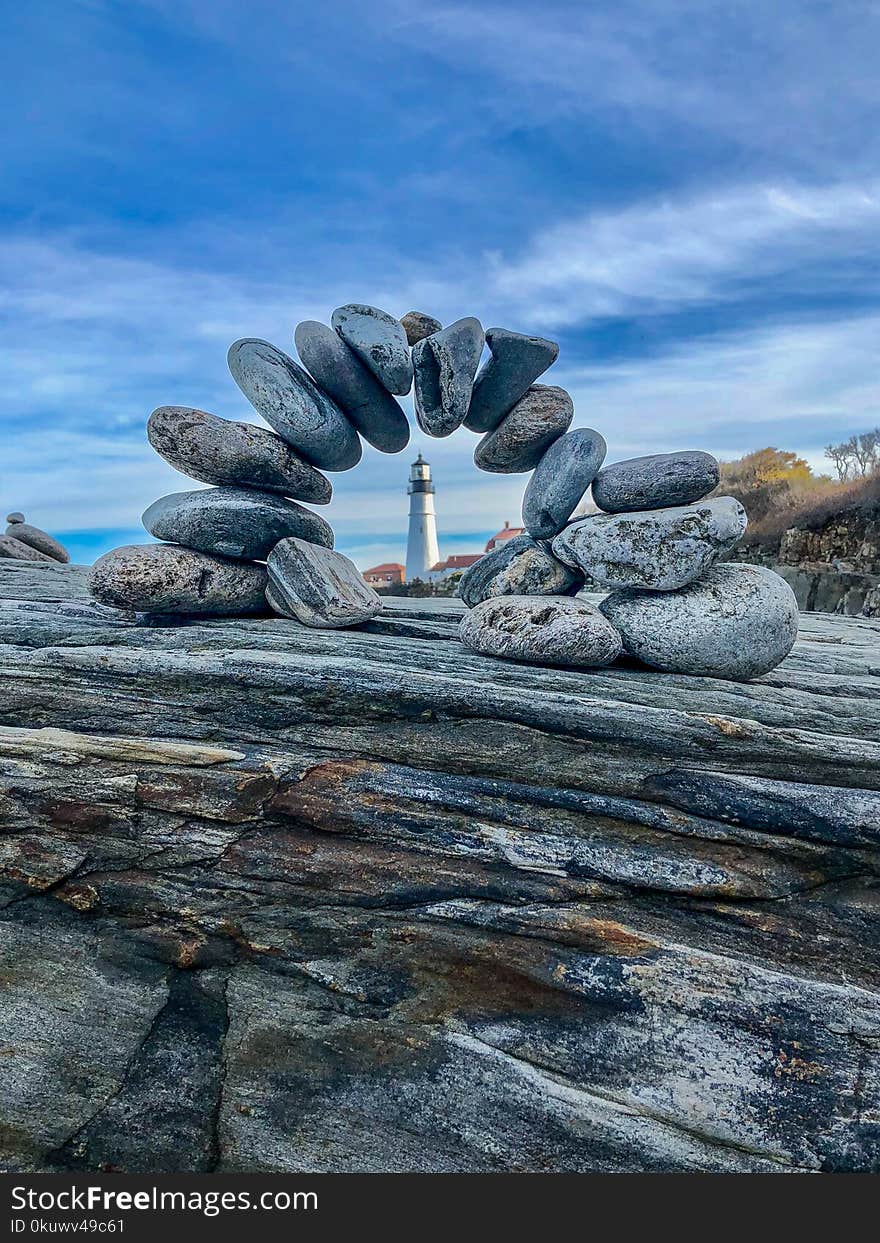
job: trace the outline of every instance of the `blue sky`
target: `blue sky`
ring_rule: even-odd
[[[598,3],[370,3],[294,4],[263,0],[33,0],[3,9],[0,34],[6,52],[0,274],[4,382],[0,394],[0,507],[21,509],[87,560],[119,542],[144,539],[139,514],[157,496],[189,485],[148,448],[143,423],[156,404],[191,404],[231,418],[255,418],[225,369],[226,347],[237,336],[262,336],[291,351],[294,325],[349,301],[367,301],[398,314],[417,307],[447,322],[462,316],[559,339],[561,357],[547,379],[571,389],[578,424],[602,430],[612,457],[699,447],[729,458],[769,443],[798,450],[819,466],[825,444],[880,422],[880,74],[880,8],[874,3],[798,0],[604,0]],[[368,452],[356,471],[333,477],[336,495],[326,514],[360,566],[404,557],[407,463],[423,448],[436,478],[441,553],[474,549],[506,519],[516,520],[526,476],[478,476],[470,460],[475,438],[465,432],[428,444],[419,434],[398,457]]]

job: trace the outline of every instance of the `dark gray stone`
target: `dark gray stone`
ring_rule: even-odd
[[[582,576],[553,557],[545,545],[537,542],[529,535],[525,534],[508,539],[465,570],[459,585],[458,595],[469,608],[488,598],[506,595],[530,595],[534,596],[561,595],[578,586],[582,581]]]
[[[320,472],[297,456],[285,440],[264,428],[248,423],[226,420],[198,409],[175,406],[162,406],[153,411],[147,425],[148,438],[154,449],[175,468],[195,479],[210,484],[253,488],[280,493],[304,501],[322,504],[330,502],[333,486]]]
[[[410,311],[401,318],[400,323],[404,329],[409,347],[415,346],[421,340],[428,336],[441,330],[442,326],[440,321],[424,313],[416,311]]]
[[[6,521],[10,524],[24,523],[25,519],[24,514],[18,511],[14,511],[7,515]]]
[[[40,529],[22,521],[8,524],[6,535],[20,542],[25,544],[58,562],[65,563],[69,562],[69,554],[62,544]]]
[[[336,402],[366,440],[378,450],[389,453],[399,452],[408,444],[410,433],[406,414],[392,396],[341,337],[330,327],[317,321],[303,321],[295,329],[295,342],[301,361],[324,391]]]
[[[597,667],[611,664],[621,652],[621,640],[615,629],[593,605],[584,600],[563,596],[534,597],[522,595],[483,600],[467,613],[460,623],[460,637],[465,646],[485,655],[541,664],[575,667]]]
[[[709,567],[733,547],[745,531],[747,521],[744,509],[733,497],[718,497],[687,506],[620,514],[594,514],[572,523],[553,539],[552,548],[556,557],[586,574],[598,585],[612,589],[633,588],[667,591],[677,590],[703,575]]]
[[[627,653],[664,672],[690,674],[744,681],[769,672],[788,655],[798,634],[798,606],[790,586],[771,570],[754,565],[729,563],[709,569],[700,580],[673,592],[618,591],[606,597],[599,608],[620,633]]]
[[[645,510],[690,504],[703,498],[716,488],[720,479],[719,463],[709,454],[699,450],[640,457],[610,464],[599,472],[592,486],[593,499],[602,510],[613,513]]]
[[[331,317],[332,327],[391,394],[406,395],[412,386],[413,371],[406,333],[400,322],[388,313],[377,308],[359,304],[348,304],[334,310]]]
[[[567,430],[573,418],[574,410],[572,399],[564,389],[554,386],[534,385],[517,403],[496,428],[485,435],[474,450],[474,463],[482,470],[497,473],[524,473],[536,467],[547,449]]]
[[[315,628],[342,628],[362,624],[381,610],[381,598],[368,586],[352,561],[340,553],[291,537],[280,542],[270,555],[268,562],[269,584],[266,591],[267,599],[275,611]]]
[[[559,345],[543,338],[524,335],[501,328],[489,328],[485,334],[485,340],[492,354],[476,377],[470,407],[464,423],[470,430],[483,433],[494,429],[527,392],[535,380],[552,365],[558,355]]]
[[[147,531],[156,538],[208,553],[250,560],[264,560],[280,539],[294,535],[325,547],[333,546],[333,530],[324,519],[293,501],[276,495],[243,488],[218,487],[171,494],[156,501],[145,511],[142,521]]]
[[[547,449],[535,469],[526,489],[522,509],[523,523],[534,538],[551,538],[563,529],[601,467],[606,451],[606,442],[599,432],[588,428],[578,428],[562,435]]]
[[[170,544],[125,545],[104,555],[95,562],[89,573],[89,591],[98,602],[115,608],[162,614],[244,615],[267,612],[265,596],[267,574],[265,565],[215,556]]]
[[[228,355],[229,369],[239,387],[254,407],[278,434],[313,466],[330,471],[340,471],[352,468],[361,459],[362,449],[356,430],[338,407],[291,358],[269,343],[256,339],[241,339],[231,346]]]
[[[477,319],[468,316],[418,342],[413,350],[415,408],[419,425],[429,436],[446,437],[461,426],[468,411],[475,377],[483,347],[484,337],[482,326]]]
[[[0,558],[18,560],[50,562],[58,565],[55,558],[34,548],[30,545],[8,534],[0,537]]]

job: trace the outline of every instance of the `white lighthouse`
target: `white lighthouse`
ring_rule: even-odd
[[[417,578],[427,582],[433,568],[439,561],[439,553],[434,506],[434,485],[431,480],[430,465],[422,459],[421,452],[411,467],[408,491],[410,499],[408,541],[406,558],[405,577],[407,583]]]

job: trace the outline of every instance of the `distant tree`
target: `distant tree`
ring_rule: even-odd
[[[870,431],[853,435],[847,440],[835,445],[830,445],[825,448],[825,455],[833,462],[840,481],[863,478],[880,473],[880,426]]]
[[[750,453],[735,461],[721,463],[721,481],[718,491],[735,497],[742,503],[753,520],[759,520],[774,511],[789,506],[795,497],[822,485],[828,478],[814,476],[808,463],[794,452],[769,447]]]

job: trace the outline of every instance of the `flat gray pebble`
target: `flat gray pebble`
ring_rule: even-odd
[[[471,316],[460,320],[418,342],[413,349],[415,411],[419,425],[429,436],[446,437],[461,426],[468,412],[476,373],[483,347],[484,335],[480,322]]]
[[[170,544],[124,545],[100,557],[89,571],[89,589],[99,603],[117,608],[160,614],[243,615],[269,612],[265,597],[267,574],[265,565],[219,557]]]
[[[407,341],[410,347],[414,346],[421,340],[441,330],[442,326],[440,321],[424,313],[416,311],[410,311],[401,318],[400,322],[405,332]]]
[[[698,578],[739,541],[748,523],[743,507],[732,497],[720,497],[687,506],[619,514],[595,514],[573,522],[554,538],[551,549],[556,557],[586,574],[597,584],[611,589],[626,588],[673,591]]]
[[[715,677],[743,681],[768,673],[788,655],[798,635],[798,606],[792,590],[781,577],[765,567],[730,562],[710,569],[701,580],[674,592],[619,591],[608,596],[598,607],[621,635],[625,650],[646,664],[666,672]]]
[[[562,435],[550,445],[537,465],[526,489],[522,510],[523,524],[534,538],[551,538],[563,529],[600,469],[606,453],[606,442],[599,432],[588,428],[578,428]]]
[[[54,558],[7,534],[0,537],[0,558],[7,559],[57,563]]]
[[[472,431],[484,433],[496,427],[526,393],[537,378],[547,370],[557,358],[559,350],[558,344],[543,338],[525,335],[500,328],[489,328],[485,334],[485,341],[491,352],[491,356],[480,370],[477,376],[465,425]]]
[[[320,472],[297,456],[289,444],[279,436],[261,427],[238,421],[227,420],[197,409],[177,406],[162,406],[153,411],[147,425],[148,439],[155,450],[174,467],[196,480],[214,485],[246,487],[275,492],[304,501],[322,504],[330,502],[333,486]]]
[[[524,473],[535,468],[548,448],[568,429],[574,415],[573,401],[567,391],[557,386],[533,385],[496,427],[482,438],[474,451],[474,461],[478,468],[492,473]]]
[[[142,521],[147,531],[156,538],[212,554],[250,560],[264,560],[280,540],[293,535],[327,547],[333,546],[333,530],[323,518],[291,500],[272,494],[249,489],[218,487],[171,494],[156,501],[145,511]]]
[[[342,338],[330,327],[318,321],[302,321],[295,330],[295,342],[299,357],[316,382],[338,405],[368,443],[382,452],[397,453],[407,446],[410,435],[408,420],[402,408]]]
[[[507,595],[528,596],[562,595],[577,588],[582,583],[582,576],[556,559],[547,548],[526,533],[506,540],[473,564],[463,574],[458,591],[459,596],[470,609],[485,599]]]
[[[362,304],[348,304],[334,310],[331,317],[332,327],[391,394],[406,395],[412,386],[413,371],[406,333],[400,321],[380,309]]]
[[[19,511],[13,511],[7,515],[6,520],[9,524],[23,523],[25,520],[24,514]]]
[[[600,667],[610,664],[621,652],[621,637],[603,615],[589,602],[565,596],[505,596],[483,601],[465,615],[460,624],[460,638],[465,645],[481,654],[527,662],[572,667]]]
[[[233,343],[228,352],[228,363],[231,374],[248,400],[277,433],[313,466],[330,471],[340,471],[352,468],[361,458],[362,448],[355,428],[339,408],[298,364],[273,345],[257,339],[243,339]]]
[[[592,492],[596,504],[606,512],[627,512],[689,504],[705,497],[718,486],[720,475],[719,463],[712,455],[701,451],[685,451],[676,453],[650,455],[613,463],[601,470],[593,483]]]
[[[69,554],[64,546],[44,531],[25,522],[11,522],[7,528],[6,535],[11,537],[18,541],[27,545],[59,563],[69,563]]]
[[[368,586],[352,561],[340,553],[294,538],[282,540],[275,548],[268,559],[269,584],[265,595],[275,611],[315,628],[340,628],[361,624],[379,612],[382,606],[381,598]]]

